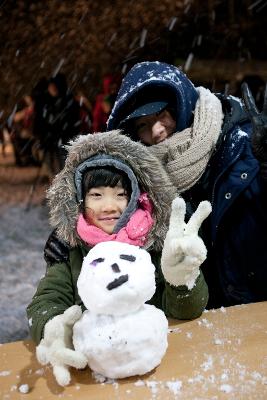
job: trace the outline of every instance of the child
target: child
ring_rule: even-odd
[[[156,291],[150,303],[163,310],[168,317],[180,319],[190,319],[198,317],[205,308],[208,298],[207,286],[197,264],[198,271],[195,275],[194,283],[188,288],[183,280],[176,280],[172,285],[172,278],[165,279],[161,270],[160,262],[164,239],[167,232],[171,208],[171,203],[175,196],[175,190],[160,163],[142,144],[134,142],[117,131],[81,136],[69,146],[69,153],[63,170],[56,176],[48,193],[50,209],[50,220],[59,237],[70,245],[69,261],[48,265],[46,273],[40,282],[36,293],[27,309],[31,333],[35,342],[46,341],[46,335],[50,337],[48,347],[58,346],[58,338],[65,350],[72,347],[72,326],[75,321],[69,307],[78,305],[85,309],[78,294],[76,285],[84,257],[93,246],[100,242],[114,240],[143,247],[149,252],[156,269]],[[171,276],[177,264],[176,255],[180,266],[187,257],[186,250],[180,254],[173,253],[173,246],[168,247],[166,242],[164,257],[167,276]],[[82,355],[77,355],[78,360],[76,364],[69,361],[68,352],[78,353],[72,350],[68,350],[65,357],[61,354],[63,364],[83,367]],[[53,334],[49,333],[51,322],[57,320],[57,328]],[[51,362],[48,352],[39,356],[45,362]],[[171,265],[171,274],[168,274],[167,262]],[[182,227],[183,220],[176,223]],[[69,313],[68,318],[63,316]]]

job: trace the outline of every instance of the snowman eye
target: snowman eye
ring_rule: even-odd
[[[94,260],[90,263],[90,265],[95,266],[99,263],[103,262],[104,260],[104,258],[98,258]]]
[[[132,255],[122,254],[120,255],[120,259],[126,260],[127,261],[134,262],[136,259],[136,257]]]

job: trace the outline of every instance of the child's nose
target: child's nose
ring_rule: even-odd
[[[112,211],[117,209],[117,205],[115,199],[109,198],[111,199],[109,199],[102,205],[102,209],[106,211]]]

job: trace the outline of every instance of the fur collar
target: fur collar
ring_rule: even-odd
[[[142,190],[148,193],[154,207],[153,216],[155,223],[148,237],[146,248],[161,250],[167,230],[172,199],[176,196],[176,191],[160,162],[143,144],[134,142],[129,138],[118,131],[110,131],[110,132],[82,135],[78,137],[66,147],[68,150],[68,156],[63,170],[55,177],[51,186],[47,193],[48,202],[50,209],[50,223],[57,231],[58,236],[72,246],[76,246],[79,242],[79,238],[76,232],[76,227],[79,214],[79,204],[77,200],[74,179],[75,170],[80,164],[88,158],[98,154],[104,153],[119,158],[130,166],[137,178]]]

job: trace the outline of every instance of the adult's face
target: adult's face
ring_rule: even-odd
[[[176,122],[171,115],[167,110],[160,111],[162,112],[140,117],[136,119],[134,128],[137,135],[142,142],[148,145],[156,144],[161,142],[174,133],[176,126]]]
[[[53,83],[51,83],[53,82],[49,83],[48,88],[48,90],[49,94],[53,97],[57,97],[59,93],[58,90],[57,86]]]

